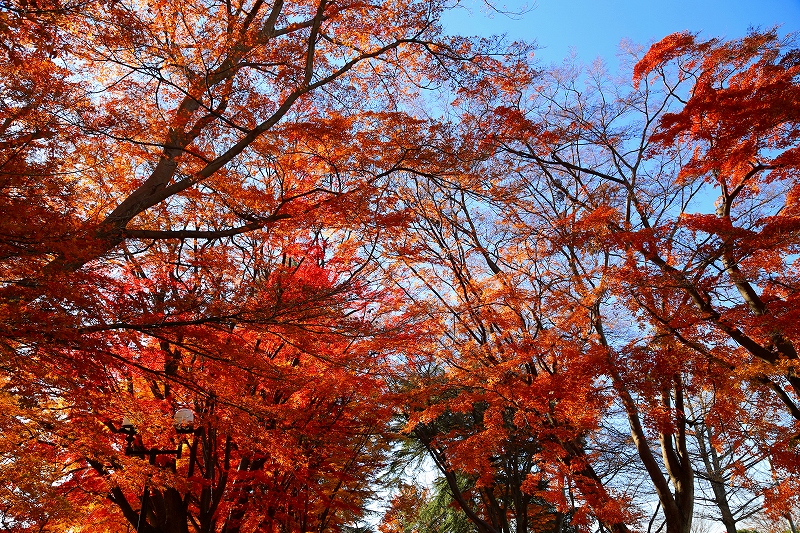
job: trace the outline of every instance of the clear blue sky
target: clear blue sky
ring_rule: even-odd
[[[590,62],[598,57],[604,58],[612,69],[616,67],[616,55],[620,41],[626,38],[640,44],[647,44],[671,33],[684,30],[699,32],[705,37],[722,37],[735,38],[745,34],[749,26],[768,28],[779,24],[781,34],[800,31],[800,0],[639,0],[487,0],[501,10],[524,12],[520,15],[505,15],[492,10],[481,0],[462,0],[462,6],[447,14],[444,21],[446,32],[467,35],[480,35],[505,34],[513,40],[535,40],[541,48],[537,55],[545,63],[560,62],[569,54],[571,46],[581,61]]]

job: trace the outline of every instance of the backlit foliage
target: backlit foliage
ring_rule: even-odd
[[[667,533],[689,533],[701,497],[731,533],[751,510],[790,520],[798,510],[800,412],[798,270],[800,57],[791,40],[769,30],[728,42],[674,34],[634,57],[630,83],[613,83],[600,66],[535,69],[529,44],[444,36],[438,20],[447,5],[437,0],[386,0],[381,2],[152,0],[6,2],[0,9],[0,446],[0,524],[11,531],[314,532],[351,530],[380,493],[392,500],[378,528],[385,533],[441,532],[515,533],[666,528]],[[403,484],[392,494],[381,482],[402,459],[401,449],[426,455],[439,476],[430,488]],[[183,437],[170,426],[173,411],[189,407],[198,418],[194,433]],[[137,428],[128,445],[120,427],[125,418]],[[454,95],[438,108],[430,90]],[[147,459],[150,449],[182,451]]]

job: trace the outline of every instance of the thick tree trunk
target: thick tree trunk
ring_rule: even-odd
[[[791,533],[798,533],[798,530],[794,522],[793,518],[791,514],[787,513],[785,516],[789,524]]]
[[[652,451],[642,425],[639,410],[622,377],[616,369],[613,361],[609,358],[609,367],[614,385],[627,413],[633,442],[657,493],[665,517],[667,533],[691,533],[694,499],[694,475],[689,461],[685,430],[686,422],[683,413],[683,396],[681,376],[674,377],[674,391],[676,399],[674,429],[660,434],[661,450],[669,481],[664,475]],[[671,410],[670,392],[667,388],[662,394],[662,401],[665,407]]]
[[[665,518],[670,512],[671,518],[667,520],[667,533],[690,533],[692,524],[694,500],[694,473],[690,462],[686,440],[686,422],[684,412],[684,403],[682,378],[676,374],[673,380],[673,386],[672,390],[665,389],[662,393],[662,402],[664,406],[674,412],[674,428],[668,432],[663,432],[660,436],[662,454],[668,475],[673,486],[673,497],[674,505],[669,508],[664,504]],[[674,391],[675,402],[674,409],[671,404],[671,395]]]
[[[149,530],[158,533],[188,533],[187,511],[186,506],[179,492],[171,487],[163,491],[157,490],[151,490],[146,516]]]

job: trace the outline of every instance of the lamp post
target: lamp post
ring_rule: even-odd
[[[177,449],[163,449],[138,447],[134,448],[133,444],[134,438],[137,433],[134,426],[128,417],[124,417],[121,427],[118,432],[127,435],[126,442],[125,455],[144,458],[149,456],[150,464],[155,464],[156,455],[174,455],[180,459],[184,440],[179,441]],[[192,411],[184,408],[176,411],[174,417],[174,426],[177,434],[190,434],[194,432],[194,415]]]
[[[157,455],[174,455],[178,460],[181,456],[183,445],[188,443],[183,439],[179,442],[176,449],[147,448],[143,446],[133,446],[134,440],[137,431],[129,417],[124,417],[120,428],[118,432],[126,435],[125,455],[143,458],[148,457],[151,465],[155,465]],[[176,433],[185,435],[194,433],[194,413],[189,409],[183,408],[177,410],[174,415],[174,425]],[[146,481],[141,500],[141,505],[136,532],[141,533],[143,526],[146,521],[147,508],[150,490]]]

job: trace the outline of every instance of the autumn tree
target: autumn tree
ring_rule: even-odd
[[[480,94],[461,117],[471,135],[484,132],[483,146],[497,150],[491,167],[510,171],[494,173],[490,199],[505,206],[500,220],[511,226],[525,258],[550,276],[540,299],[562,298],[561,308],[553,308],[548,318],[582,324],[586,342],[593,347],[595,376],[581,384],[580,391],[601,380],[627,415],[633,444],[660,503],[668,531],[689,532],[694,511],[694,466],[688,449],[693,429],[686,402],[714,388],[714,415],[732,422],[737,410],[725,410],[741,400],[743,378],[749,385],[745,392],[760,399],[762,412],[783,414],[762,420],[769,451],[785,473],[797,470],[792,443],[797,431],[797,400],[792,298],[796,237],[793,233],[797,163],[797,121],[795,105],[797,62],[791,43],[768,31],[730,42],[700,41],[690,34],[673,35],[654,45],[634,67],[634,83],[629,88],[611,81],[601,68],[585,71],[568,66],[553,71],[511,103]],[[794,497],[789,486],[784,481],[764,492],[768,505],[784,506],[781,500]],[[492,249],[509,238],[496,232],[483,249]]]
[[[611,529],[624,531],[629,518],[625,504],[611,496],[603,486],[587,444],[604,411],[605,399],[593,383],[594,364],[586,364],[596,356],[579,324],[564,318],[556,311],[565,303],[557,298],[547,301],[549,275],[534,258],[542,251],[513,237],[519,227],[507,218],[506,205],[495,201],[496,178],[509,169],[505,166],[491,167],[490,152],[482,148],[480,137],[452,135],[459,128],[433,127],[429,144],[441,159],[431,158],[425,168],[417,167],[397,189],[398,199],[414,213],[411,231],[395,240],[387,253],[394,261],[391,271],[410,299],[409,312],[417,313],[425,334],[407,353],[409,369],[400,389],[406,392],[405,432],[428,452],[449,487],[454,500],[480,531],[564,530],[599,519]]]
[[[726,405],[726,409],[736,409],[735,425],[731,427],[731,417],[719,417],[720,412],[714,409],[714,393],[713,389],[689,401],[689,408],[693,437],[698,486],[702,499],[710,509],[709,515],[724,524],[728,532],[736,532],[738,524],[762,512],[763,500],[759,493],[774,481],[769,473],[767,455],[761,450],[759,434],[752,434],[747,430],[762,426],[765,417],[758,408],[758,396],[747,398],[747,393],[743,394],[741,405]],[[748,472],[747,477],[740,474],[744,471]]]
[[[386,179],[413,158],[419,121],[406,111],[419,84],[464,83],[504,69],[488,44],[441,36],[438,20],[444,6],[437,2],[254,2],[13,2],[2,8],[0,203],[5,214],[0,234],[2,403],[12,406],[2,418],[2,467],[14,484],[4,496],[3,518],[14,528],[60,529],[98,522],[113,530],[124,521],[149,531],[323,530],[340,526],[360,512],[385,449],[380,439],[389,415],[382,402],[381,366],[392,345],[380,332],[393,328],[393,295],[370,264],[377,238],[402,227],[406,216],[384,203]],[[153,464],[125,454],[124,435],[115,433],[125,415],[135,422],[141,449],[178,447],[180,439],[165,422],[176,407],[192,407],[200,423],[179,461]],[[138,498],[145,488],[152,505],[143,512]]]
[[[64,530],[92,521],[114,531],[126,522],[149,531],[322,531],[341,527],[361,512],[375,474],[383,465],[388,420],[393,416],[435,462],[459,507],[481,533],[598,526],[621,533],[643,519],[642,495],[616,475],[626,469],[609,451],[615,443],[634,455],[658,502],[668,533],[691,531],[696,465],[689,446],[698,431],[731,439],[747,394],[768,415],[747,421],[774,473],[773,483],[758,489],[770,513],[785,514],[795,508],[800,387],[796,369],[797,136],[798,53],[773,30],[726,42],[677,33],[654,45],[633,68],[633,84],[612,82],[600,69],[533,69],[528,46],[442,37],[438,19],[445,5],[435,0],[226,2],[165,0],[158,2],[11,2],[0,13],[0,204],[7,215],[0,223],[0,402],[0,467],[12,484],[3,495],[2,519],[14,529]],[[458,91],[451,112],[422,117],[418,88],[450,84]],[[185,443],[164,422],[177,407],[191,407],[198,416],[198,429]],[[181,458],[141,461],[146,449],[186,449]],[[715,391],[700,425],[688,406]],[[124,416],[138,429],[130,446],[118,431]],[[619,438],[617,413],[627,422],[631,440]],[[731,467],[751,478],[747,465],[736,459]]]

